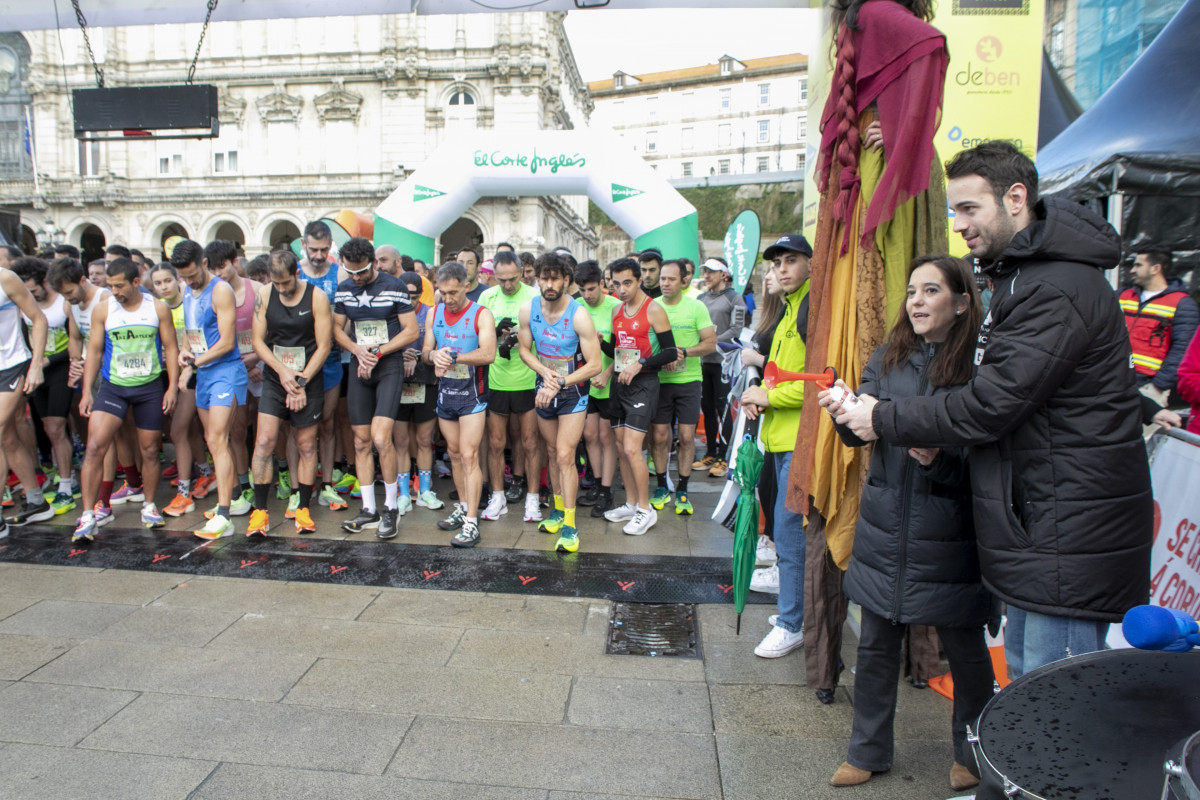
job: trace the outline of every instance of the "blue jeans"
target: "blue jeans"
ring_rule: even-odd
[[[801,631],[803,626],[803,614],[806,540],[803,516],[788,510],[785,503],[792,452],[775,453],[775,471],[777,483],[777,493],[774,510],[773,524],[774,538],[778,560],[780,587],[777,625],[793,633]]]
[[[1048,615],[1020,609],[1009,604],[1004,634],[1006,662],[1014,678],[1055,661],[1104,649],[1109,624],[1095,621]]]

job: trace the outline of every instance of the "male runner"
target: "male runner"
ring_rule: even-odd
[[[218,507],[205,526],[194,533],[199,537],[210,540],[233,534],[234,529],[229,515],[236,482],[236,474],[229,442],[230,428],[235,408],[246,403],[247,373],[236,346],[236,306],[232,287],[209,272],[210,257],[207,250],[192,240],[184,240],[176,244],[170,260],[185,283],[184,304],[186,347],[180,355],[180,367],[191,366],[196,370],[196,403],[209,452],[213,458],[218,490]],[[221,250],[214,250],[214,259],[220,254]]]
[[[417,505],[434,510],[441,509],[444,505],[432,488],[433,452],[433,438],[436,421],[437,380],[432,366],[420,360],[426,330],[432,319],[433,306],[421,302],[423,280],[418,273],[410,271],[400,275],[416,308],[418,339],[403,350],[405,377],[393,432],[393,441],[397,455],[398,516],[404,516],[411,508],[411,461],[416,460],[418,475]]]
[[[700,357],[715,351],[717,338],[707,308],[699,300],[685,295],[685,265],[677,259],[662,263],[658,282],[663,294],[654,301],[665,308],[676,345],[677,357],[675,361],[663,367],[659,374],[660,383],[657,407],[654,415],[651,451],[658,486],[649,502],[656,511],[663,509],[670,497],[667,478],[673,422],[678,422],[678,480],[674,505],[676,515],[692,515],[693,509],[686,495],[695,451],[695,432],[699,420],[702,389]]]
[[[575,552],[580,548],[575,518],[578,477],[575,456],[583,432],[588,404],[589,379],[603,369],[600,345],[590,316],[581,304],[566,293],[573,280],[572,271],[565,257],[550,252],[540,257],[536,264],[540,294],[521,306],[518,332],[521,360],[539,376],[535,403],[539,429],[547,449],[552,483],[557,492],[554,496],[554,513],[538,527],[544,532],[560,534],[555,546],[556,551]]]
[[[616,438],[612,426],[613,417],[610,406],[610,394],[613,375],[613,359],[603,354],[602,371],[592,379],[584,435],[589,460],[598,483],[580,498],[580,505],[592,505],[591,517],[598,518],[613,507],[612,482],[617,460]],[[580,287],[584,307],[591,317],[600,341],[611,339],[614,310],[621,305],[620,300],[605,293],[603,275],[596,261],[588,260],[580,264],[575,278]]]
[[[270,519],[265,505],[272,482],[273,459],[282,419],[290,420],[299,452],[297,506],[293,516],[297,533],[304,534],[315,532],[310,505],[316,473],[316,431],[322,416],[324,362],[331,348],[332,324],[331,310],[324,293],[311,284],[298,279],[298,261],[289,250],[277,250],[270,255],[270,284],[258,289],[251,342],[263,366],[263,391],[258,410],[253,461],[254,487],[254,506],[247,529],[247,536],[267,534]]]
[[[392,245],[385,244],[377,247],[376,252],[377,267],[378,271],[398,277],[401,271],[401,255],[396,247]]]
[[[622,530],[629,535],[642,535],[657,522],[657,514],[649,504],[648,474],[642,450],[657,405],[659,388],[658,369],[676,360],[676,348],[665,309],[651,300],[642,289],[640,265],[636,260],[629,258],[615,261],[610,266],[613,281],[623,305],[614,312],[612,349],[617,380],[611,397],[618,448],[620,469],[626,493],[626,503],[605,513],[605,518],[612,522],[629,521]]]
[[[659,285],[659,275],[663,259],[662,254],[654,249],[647,249],[636,256],[642,272],[642,289],[649,297],[654,298],[661,296],[661,289]]]
[[[128,414],[131,410],[143,463],[142,476],[144,493],[140,521],[149,528],[161,527],[164,521],[154,502],[159,476],[159,449],[161,444],[163,416],[171,412],[175,403],[179,375],[177,341],[168,307],[141,292],[140,271],[131,259],[118,256],[106,268],[110,296],[93,311],[92,327],[105,333],[89,339],[79,411],[89,419],[88,444],[82,468],[82,499],[85,510],[77,522],[72,541],[93,540],[97,525],[93,508],[99,493],[104,457]],[[99,375],[100,383],[94,400],[92,390]],[[161,376],[167,374],[165,391]]]
[[[403,348],[417,339],[418,329],[415,313],[406,286],[397,277],[377,271],[374,248],[368,239],[355,236],[342,245],[340,252],[343,268],[350,277],[339,285],[334,306],[333,327],[335,342],[351,355],[347,400],[348,414],[353,433],[356,467],[361,492],[362,510],[358,516],[342,525],[342,529],[352,534],[375,528],[378,539],[390,539],[397,535],[397,459],[393,441],[393,430],[404,377]],[[377,451],[385,489],[385,505],[382,514],[377,513],[374,486],[375,465],[372,447]]]
[[[480,282],[480,268],[481,258],[479,253],[475,248],[467,247],[458,251],[454,258],[467,270],[468,281],[467,290],[467,298],[476,303],[482,294],[488,287]]]
[[[16,425],[22,421],[25,396],[34,392],[43,382],[43,358],[32,358],[31,353],[45,353],[48,327],[45,316],[17,274],[8,269],[0,269],[0,440],[7,443],[17,441]],[[0,539],[8,536],[8,525],[18,526],[51,519],[55,514],[37,486],[34,457],[24,446],[0,447],[0,476],[7,476],[10,465],[26,492],[23,510],[0,525]],[[32,321],[31,337],[32,349],[26,344],[22,331],[22,313]]]
[[[474,547],[479,541],[477,515],[482,479],[478,455],[485,428],[485,414],[488,402],[488,367],[496,357],[495,322],[492,313],[467,297],[468,277],[466,268],[460,263],[450,262],[441,266],[437,273],[437,287],[442,299],[435,311],[434,323],[427,327],[422,359],[433,366],[439,380],[437,414],[451,460],[453,477],[460,499],[449,518],[438,522],[438,527],[444,530],[460,529],[450,543],[458,547]]]
[[[489,310],[496,321],[497,357],[488,372],[489,395],[487,412],[488,470],[493,491],[482,514],[484,519],[494,521],[507,512],[507,500],[504,491],[504,452],[509,430],[514,429],[512,436],[513,482],[518,491],[524,484],[525,502],[524,522],[541,521],[536,484],[541,466],[538,425],[534,409],[536,374],[523,360],[519,352],[513,352],[518,332],[518,320],[521,308],[538,295],[538,291],[520,281],[520,262],[512,252],[502,251],[497,253],[493,263],[498,284],[481,294],[479,304]],[[531,478],[535,483],[533,493],[528,492],[528,482]]]

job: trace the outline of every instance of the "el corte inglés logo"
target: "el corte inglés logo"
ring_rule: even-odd
[[[612,200],[614,203],[640,195],[645,192],[642,190],[614,183],[611,184]]]
[[[413,198],[414,202],[444,196],[445,192],[419,185],[415,185],[413,191]]]

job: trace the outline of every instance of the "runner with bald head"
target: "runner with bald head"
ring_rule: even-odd
[[[376,246],[376,257],[377,267],[379,271],[398,277],[401,273],[401,255],[395,246],[387,244]]]

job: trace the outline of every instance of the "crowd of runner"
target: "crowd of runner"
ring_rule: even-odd
[[[0,475],[8,475],[1,532],[76,512],[73,541],[91,541],[124,504],[140,504],[139,522],[152,529],[208,503],[197,537],[214,540],[235,533],[235,518],[246,516],[245,536],[268,534],[273,494],[299,535],[315,532],[312,503],[347,512],[342,531],[397,537],[399,520],[417,506],[437,511],[447,505],[433,488],[434,472],[448,471],[455,485],[447,515],[436,523],[458,548],[480,542],[480,520],[497,521],[523,499],[523,520],[554,536],[557,551],[576,552],[581,545],[576,510],[581,504],[633,536],[645,534],[669,504],[679,516],[693,514],[687,486],[693,468],[721,479],[727,472],[719,420],[729,387],[721,382],[717,341],[736,339],[745,320],[745,303],[729,286],[730,270],[720,258],[704,262],[704,292],[690,286],[696,264],[649,250],[601,266],[560,248],[535,257],[502,243],[487,262],[472,247],[447,255],[436,268],[358,236],[335,248],[330,228],[320,221],[307,225],[298,246],[246,260],[232,241],[176,241],[160,263],[117,244],[85,266],[72,245],[28,257],[9,247],[0,258]],[[708,454],[692,462],[702,403],[709,415]],[[613,477],[618,468],[625,488],[624,503],[613,500]],[[677,453],[678,479],[666,474]]]

